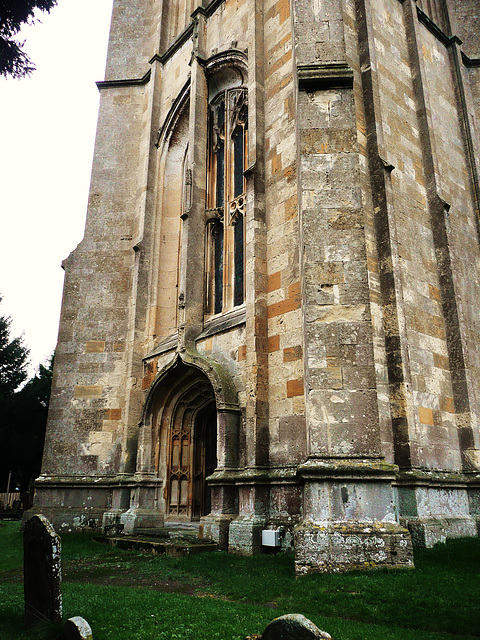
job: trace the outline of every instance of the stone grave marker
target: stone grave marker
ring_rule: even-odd
[[[77,616],[68,619],[64,626],[65,635],[67,640],[93,640],[92,631],[87,621],[81,617]]]
[[[275,619],[267,625],[264,632],[261,637],[261,640],[318,640],[323,639],[328,640],[332,640],[329,634],[319,629],[308,619],[300,614],[288,614]]]
[[[61,543],[50,522],[42,515],[35,515],[27,521],[24,530],[24,586],[25,608],[25,623],[28,628],[41,621],[49,621],[55,623],[62,623],[61,568]]]

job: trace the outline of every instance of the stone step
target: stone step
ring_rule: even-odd
[[[138,535],[132,536],[94,536],[95,541],[102,542],[123,549],[135,549],[147,551],[156,554],[164,554],[176,557],[183,557],[200,553],[209,552],[218,550],[218,545],[215,543],[198,539],[196,536],[190,536],[189,539],[174,537],[162,537],[162,532],[157,530],[158,535],[142,536]]]
[[[162,528],[143,528],[135,530],[135,535],[140,537],[169,539],[198,539],[199,533],[199,527],[198,523],[166,523]]]

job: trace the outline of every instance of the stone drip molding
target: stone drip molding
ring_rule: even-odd
[[[450,472],[433,470],[428,471],[416,469],[410,470],[401,470],[397,472],[394,485],[402,487],[414,486],[419,487],[448,487],[449,489],[458,488],[463,489],[473,487],[480,487],[480,473],[454,471]]]
[[[124,87],[141,86],[146,85],[150,81],[151,75],[151,68],[140,78],[128,79],[119,79],[99,81],[96,82],[96,85],[100,92],[103,89]]]
[[[343,62],[324,64],[301,64],[297,65],[297,75],[300,90],[310,91],[322,89],[351,88],[353,87],[354,72],[349,65]]]

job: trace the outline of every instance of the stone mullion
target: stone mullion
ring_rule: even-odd
[[[427,201],[436,256],[443,314],[445,320],[446,340],[450,363],[452,390],[459,434],[459,443],[464,467],[470,468],[471,463],[465,456],[465,452],[475,447],[470,400],[472,396],[472,382],[467,370],[464,346],[460,327],[466,324],[462,319],[461,300],[456,291],[454,272],[452,267],[451,244],[447,218],[450,205],[440,198],[435,168],[434,141],[428,114],[429,109],[424,88],[427,84],[426,74],[419,51],[419,26],[415,3],[411,0],[405,0],[403,5],[406,21],[410,60],[412,68],[414,92],[417,105],[417,112],[427,195]]]
[[[381,124],[380,100],[375,72],[377,68],[374,50],[370,43],[374,42],[372,21],[368,0],[355,0],[358,41],[358,50],[361,74],[361,86],[366,127],[366,152],[370,177],[370,187],[374,213],[374,222],[379,268],[379,279],[383,310],[383,324],[390,399],[390,403],[395,461],[401,467],[410,467],[412,462],[410,432],[414,424],[413,406],[409,389],[411,380],[407,341],[406,321],[403,310],[404,306],[403,286],[401,280],[395,217],[395,209],[390,174],[394,167],[388,164],[385,157]]]

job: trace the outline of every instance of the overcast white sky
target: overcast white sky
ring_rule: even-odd
[[[56,344],[63,282],[61,263],[82,239],[85,219],[97,116],[99,94],[94,81],[103,79],[111,11],[113,0],[58,0],[58,5],[48,14],[38,14],[42,23],[23,29],[21,36],[26,42],[25,49],[37,67],[31,77],[20,80],[0,79],[0,295],[3,299],[0,305],[0,314],[12,317],[12,337],[23,333],[26,346],[30,349],[31,372],[51,356]]]

